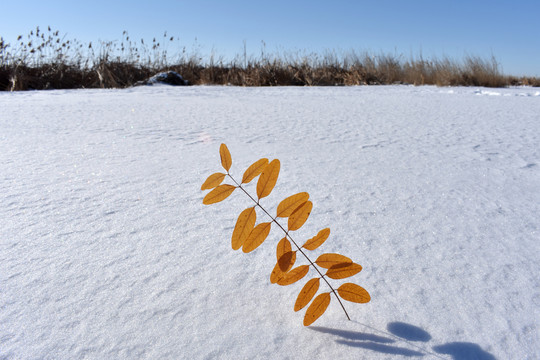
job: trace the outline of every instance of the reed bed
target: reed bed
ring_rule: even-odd
[[[540,86],[540,79],[533,77],[517,77],[503,74],[496,59],[468,56],[461,60],[455,60],[448,57],[428,59],[421,57],[408,59],[400,55],[349,51],[344,53],[329,51],[323,54],[305,53],[271,55],[264,51],[258,56],[237,55],[234,59],[227,61],[212,54],[207,58],[201,55],[199,50],[188,51],[179,44],[179,38],[166,34],[151,41],[131,39],[127,31],[123,32],[121,41],[106,41],[84,43],[70,39],[49,27],[43,32],[38,27],[25,36],[21,35],[13,45],[0,38],[0,91],[91,88],[126,88],[163,71],[174,71],[180,74],[192,85],[275,86],[332,86],[402,84],[452,86],[474,86],[501,87],[521,85]]]

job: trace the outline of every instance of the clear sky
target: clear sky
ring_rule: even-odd
[[[446,56],[458,60],[467,55],[479,56],[488,59],[494,54],[505,74],[540,76],[540,0],[407,0],[362,0],[304,1],[208,0],[174,1],[156,0],[152,1],[78,0],[21,0],[13,1],[5,0],[1,6],[0,35],[8,42],[15,43],[16,35],[26,35],[37,26],[43,30],[49,26],[70,38],[85,42],[103,40],[121,40],[123,30],[127,30],[132,39],[149,39],[162,37],[165,30],[169,36],[177,36],[188,51],[198,49],[201,54],[207,56],[212,52],[228,59],[242,54],[245,40],[248,54],[259,55],[264,41],[266,53],[324,52],[328,50],[365,52],[401,55],[407,59],[421,55],[425,58]]]

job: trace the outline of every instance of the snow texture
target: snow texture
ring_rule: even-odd
[[[198,87],[141,87],[122,90],[91,90],[0,93],[0,359],[412,359],[540,359],[540,94],[533,88],[488,89],[390,86],[311,88]],[[353,321],[348,321],[334,298],[323,316],[311,327],[302,327],[303,311],[295,313],[292,307],[304,281],[285,287],[270,284],[269,276],[275,262],[275,246],[283,234],[273,227],[268,240],[250,255],[230,249],[230,237],[239,212],[252,204],[240,191],[218,205],[203,206],[200,186],[209,174],[221,170],[218,149],[221,142],[227,143],[233,158],[231,173],[238,178],[253,161],[265,157],[281,159],[281,172],[275,190],[261,203],[272,212],[284,197],[306,190],[315,205],[307,224],[293,235],[301,242],[325,227],[331,227],[330,239],[314,253],[341,252],[365,267],[350,280],[366,288],[373,298],[369,304],[344,303]]]

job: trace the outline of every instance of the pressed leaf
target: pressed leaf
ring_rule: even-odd
[[[301,265],[289,271],[290,272],[283,273],[283,276],[281,277],[277,280],[277,284],[280,285],[284,286],[292,284],[301,279],[309,272],[309,265]]]
[[[365,303],[369,302],[371,298],[369,294],[365,289],[358,285],[351,283],[343,283],[337,290],[339,295],[345,300],[357,303]]]
[[[306,192],[302,192],[288,197],[282,201],[280,203],[277,208],[277,217],[289,217],[295,209],[304,203],[309,200],[309,194]]]
[[[266,158],[262,158],[257,161],[250,166],[248,168],[243,174],[242,183],[248,183],[251,181],[263,171],[268,164],[269,160]]]
[[[314,250],[324,243],[330,235],[330,231],[329,227],[324,229],[320,230],[316,236],[308,240],[302,247],[308,250]]]
[[[329,269],[330,268],[335,265],[343,263],[352,263],[351,259],[345,256],[339,254],[333,253],[327,253],[320,255],[315,262],[318,265],[323,268]]]
[[[278,159],[274,159],[267,165],[261,174],[258,181],[256,191],[257,189],[257,195],[259,199],[263,198],[269,195],[273,189],[277,181],[280,169],[280,162]]]
[[[226,184],[223,184],[218,186],[208,193],[203,199],[203,204],[207,205],[219,202],[227,198],[236,188],[235,186]]]
[[[226,145],[222,143],[220,146],[220,156],[222,165],[227,171],[228,172],[232,164],[232,160],[231,155]]]
[[[313,205],[312,201],[307,201],[294,210],[292,214],[288,217],[288,229],[292,231],[293,230],[298,230],[307,220],[311,212]]]
[[[213,189],[214,188],[221,184],[226,174],[220,173],[219,172],[213,174],[209,176],[201,186],[201,190]]]
[[[237,220],[235,227],[233,231],[231,243],[233,249],[238,250],[243,245],[245,241],[248,237],[253,229],[256,221],[256,212],[254,207],[250,207],[241,212]]]
[[[289,241],[286,237],[281,239],[276,248],[276,256],[277,260],[279,260],[283,254],[284,254],[292,250],[292,249],[291,245]]]
[[[280,269],[282,272],[286,272],[290,270],[294,264],[296,260],[296,251],[289,251],[285,253],[278,259],[278,264]]]
[[[362,266],[358,264],[354,263],[342,263],[340,264],[334,265],[327,270],[326,275],[327,276],[333,279],[343,279],[354,275],[358,273],[362,270]]]
[[[330,293],[326,292],[328,293],[323,293],[317,296],[313,301],[306,311],[303,323],[305,326],[309,326],[319,318],[327,309],[331,299]]]
[[[245,241],[243,245],[242,250],[244,253],[248,253],[254,250],[264,242],[268,235],[270,231],[272,222],[266,222],[257,225],[251,232],[247,239]]]
[[[295,303],[294,310],[295,312],[300,310],[306,306],[311,300],[319,289],[320,278],[313,278],[306,283],[300,292]]]

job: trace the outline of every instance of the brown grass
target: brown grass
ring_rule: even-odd
[[[76,40],[69,40],[49,28],[44,33],[37,28],[24,37],[20,35],[13,47],[0,38],[0,91],[11,91],[35,89],[122,88],[131,86],[159,72],[171,70],[176,71],[193,85],[208,84],[246,86],[326,86],[392,84],[434,85],[441,86],[475,86],[500,87],[521,85],[540,86],[540,79],[532,77],[518,77],[503,75],[495,58],[486,59],[470,55],[459,62],[449,58],[435,59],[404,59],[400,56],[385,54],[373,55],[366,53],[358,54],[353,51],[340,55],[333,52],[271,56],[262,51],[259,58],[248,58],[245,54],[227,62],[211,54],[209,61],[204,61],[197,50],[189,55],[184,47],[170,52],[169,46],[178,44],[178,39],[164,34],[161,40],[154,38],[151,43],[131,40],[127,32],[123,33],[121,41],[82,44]]]

